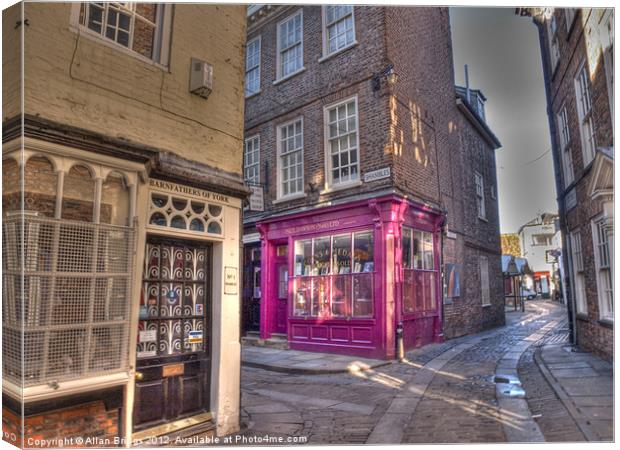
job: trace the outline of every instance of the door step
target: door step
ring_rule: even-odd
[[[265,347],[279,349],[289,349],[288,341],[286,334],[276,333],[272,334],[271,338],[265,340],[260,338],[259,334],[256,332],[248,332],[241,340],[242,345],[248,346],[252,346]]]
[[[175,447],[196,446],[202,446],[211,443],[216,434],[216,426],[212,419],[211,413],[205,413],[171,423],[162,425],[154,428],[135,433],[132,436],[133,441],[132,446],[138,448],[171,446]]]

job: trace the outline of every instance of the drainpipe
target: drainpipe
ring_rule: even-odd
[[[536,18],[532,17],[533,22],[538,29],[541,54],[543,58],[543,71],[546,97],[548,122],[549,122],[550,133],[554,171],[560,226],[562,233],[563,248],[570,249],[568,224],[566,222],[565,201],[564,203],[565,195],[560,173],[561,169],[560,156],[557,143],[555,122],[552,109],[551,88],[551,77],[550,68],[547,62],[549,59],[548,48],[546,44],[544,25]],[[564,267],[569,267],[569,273],[564,276],[568,279],[563,280],[564,292],[566,296],[566,300],[571,341],[573,345],[577,345],[576,314],[576,309],[574,292],[572,282],[572,266],[568,252],[562,252],[562,257],[564,260]]]

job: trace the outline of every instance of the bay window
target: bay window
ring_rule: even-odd
[[[574,292],[576,307],[576,312],[579,314],[587,314],[587,306],[585,286],[585,276],[583,258],[581,239],[581,234],[577,231],[570,233],[571,255],[573,268],[574,288],[575,292]]]
[[[359,181],[359,153],[357,97],[355,97],[325,108],[325,118],[327,142],[326,156],[328,163],[328,185],[333,186]]]
[[[429,232],[403,227],[402,235],[402,262],[404,275],[403,292],[403,313],[414,313],[426,311],[435,311],[437,307],[435,288],[436,284],[437,270],[435,266],[433,234]]]
[[[364,231],[297,240],[295,244],[295,250],[293,286],[293,316],[325,317],[326,318],[372,317],[374,313],[373,301],[374,269],[374,239],[371,231]]]
[[[605,219],[599,219],[592,222],[592,226],[596,273],[596,277],[600,318],[604,320],[609,320],[613,321],[614,316],[613,295],[613,278],[611,257],[608,232],[606,226]]]
[[[71,161],[67,158],[32,155],[24,164],[24,211],[5,211],[3,217],[3,375],[7,381],[28,387],[72,380],[124,373],[128,370],[128,344],[130,292],[132,280],[134,229],[132,222],[135,191],[128,185],[128,181],[137,182],[137,173],[121,173],[109,168]],[[11,205],[12,192],[2,192],[5,205]],[[17,164],[7,164],[8,169],[17,170]]]

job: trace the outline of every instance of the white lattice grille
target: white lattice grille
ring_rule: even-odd
[[[127,370],[127,347],[134,232],[133,228],[51,219],[27,215],[5,218],[3,223],[3,374],[8,380],[28,386],[108,374]]]

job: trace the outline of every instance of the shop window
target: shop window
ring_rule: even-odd
[[[62,219],[91,222],[94,217],[94,204],[95,182],[90,171],[87,167],[80,165],[74,165],[69,171],[65,177],[62,204]]]
[[[608,226],[604,218],[598,218],[592,222],[593,243],[596,274],[596,279],[599,313],[600,320],[614,321],[613,288],[612,254],[610,247],[610,242],[608,232]]]
[[[167,51],[170,29],[171,8],[167,5],[151,3],[125,3],[103,2],[81,3],[79,15],[79,24],[82,29],[134,52],[146,58],[165,65],[167,61]]]
[[[100,222],[109,224],[127,226],[129,218],[130,201],[130,194],[123,175],[112,171],[107,177],[102,186],[100,218]]]
[[[372,317],[374,313],[374,297],[373,293],[374,271],[374,244],[372,232],[357,232],[295,241],[293,312],[294,316],[335,317]]]
[[[59,174],[56,170],[61,161],[53,155],[46,156],[29,157],[24,165],[24,214],[3,218],[3,375],[7,381],[26,388],[60,382],[59,394],[63,392],[63,383],[72,380],[90,378],[126,372],[128,368],[126,345],[128,337],[129,311],[134,248],[134,229],[129,227],[130,203],[125,175],[112,173],[97,191],[93,171],[105,168],[91,169],[84,164],[76,163],[64,175],[63,189],[59,190]],[[7,159],[4,169],[4,197],[18,193],[18,165]],[[95,198],[95,192],[101,192],[101,198]],[[96,220],[100,214],[102,223]]]
[[[5,158],[2,163],[2,205],[4,214],[11,211],[19,211],[21,208],[20,181],[20,173],[18,164],[13,158]]]
[[[402,245],[403,277],[403,313],[415,313],[425,311],[433,311],[437,309],[436,298],[436,280],[437,276],[434,259],[434,251],[433,234],[429,232],[403,227]]]
[[[51,162],[46,158],[42,156],[33,156],[26,161],[24,172],[24,207],[25,211],[35,211],[41,215],[48,217],[54,217],[55,213],[55,209],[57,188],[57,176]]]
[[[280,245],[276,247],[276,255],[279,257],[286,257],[287,255],[288,250],[288,246],[286,245]]]

